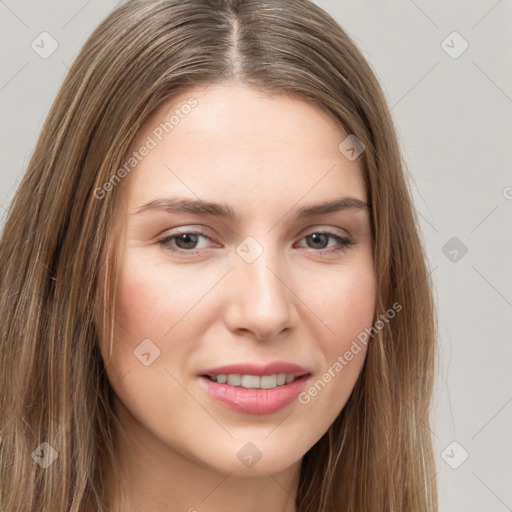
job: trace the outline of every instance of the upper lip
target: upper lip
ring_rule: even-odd
[[[226,365],[204,370],[201,374],[211,376],[236,374],[261,376],[272,375],[280,373],[284,373],[298,377],[309,374],[309,371],[305,368],[297,364],[281,361],[276,361],[264,365],[252,363],[238,363]]]

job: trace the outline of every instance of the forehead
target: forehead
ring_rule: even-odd
[[[209,84],[182,91],[156,109],[140,130],[132,143],[127,156],[133,165],[124,185],[128,187],[129,204],[133,207],[166,194],[227,201],[236,197],[242,204],[267,200],[296,203],[306,193],[311,200],[328,195],[349,195],[365,201],[366,193],[359,161],[349,161],[338,148],[347,135],[330,114],[317,105],[298,96],[286,93],[270,94],[243,85],[221,84]],[[134,152],[138,153],[138,158],[133,157]]]

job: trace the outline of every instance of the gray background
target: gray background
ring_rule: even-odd
[[[353,1],[317,0],[318,4],[333,15],[354,39],[374,69],[385,90],[398,130],[411,180],[435,286],[438,305],[441,343],[432,429],[434,436],[442,512],[461,511],[512,512],[512,350],[510,340],[512,304],[512,176],[511,169],[512,115],[512,2],[508,0],[431,2],[425,0]],[[105,0],[72,0],[47,2],[0,0],[0,97],[1,119],[0,213],[2,224],[10,201],[26,167],[44,119],[64,77],[84,40],[118,2]],[[44,59],[30,47],[33,41],[43,47],[40,35],[45,30],[59,43],[55,53]],[[44,49],[51,49],[51,41],[45,38]]]

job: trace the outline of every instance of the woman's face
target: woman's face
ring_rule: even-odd
[[[347,136],[324,111],[296,97],[282,94],[270,95],[239,85],[211,85],[188,90],[159,107],[141,130],[131,146],[131,169],[117,186],[123,188],[117,214],[126,227],[126,237],[121,245],[114,348],[106,369],[115,393],[116,413],[132,435],[151,440],[158,454],[174,454],[218,471],[252,475],[280,471],[296,463],[320,439],[344,407],[363,365],[367,347],[355,339],[372,323],[376,296],[369,211],[360,205],[368,200],[358,159],[347,158],[338,147]],[[344,199],[340,208],[325,212],[317,206]]]

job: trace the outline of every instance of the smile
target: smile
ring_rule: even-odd
[[[295,381],[296,377],[294,374],[279,373],[277,374],[263,376],[253,375],[230,374],[228,375],[223,374],[208,376],[212,381],[222,384],[227,384],[231,386],[247,388],[248,389],[272,389]]]
[[[199,382],[210,398],[231,410],[242,414],[265,415],[274,413],[292,404],[304,389],[310,374],[299,376],[280,374],[263,376],[232,374],[212,376],[200,375]],[[219,377],[227,382],[218,382]],[[284,383],[277,384],[283,381],[284,376]],[[286,382],[287,378],[291,382]],[[230,381],[235,383],[230,385]]]

